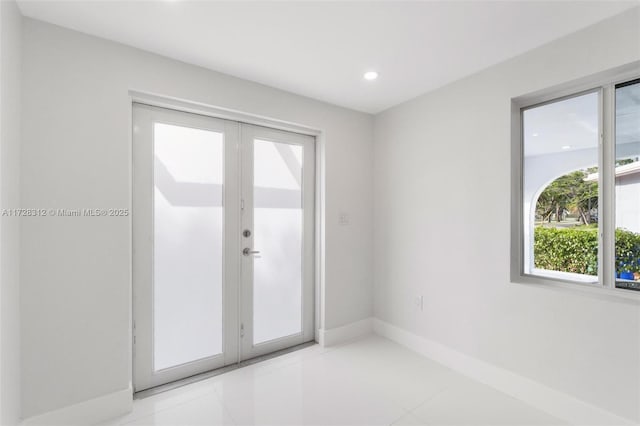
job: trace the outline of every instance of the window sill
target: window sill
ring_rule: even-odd
[[[629,290],[617,288],[605,287],[598,282],[594,282],[592,276],[544,270],[534,270],[535,275],[531,274],[518,274],[510,279],[513,283],[530,285],[552,289],[567,291],[574,293],[582,293],[594,297],[616,301],[622,301],[635,302],[635,304],[640,304],[640,291]],[[581,282],[570,277],[583,277]],[[536,274],[540,271],[544,271],[539,275]],[[588,282],[585,278],[588,277]]]
[[[598,287],[598,277],[596,276],[582,274],[557,271],[542,269],[534,268],[530,274],[530,275],[535,276],[546,278],[555,279],[564,281],[573,282],[584,284],[590,284]]]

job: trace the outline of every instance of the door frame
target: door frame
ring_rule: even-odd
[[[133,175],[135,171],[133,166],[134,138],[133,106],[137,103],[149,106],[169,109],[177,111],[197,114],[218,119],[235,121],[241,123],[253,125],[302,134],[314,137],[315,171],[314,236],[314,294],[313,335],[316,342],[321,343],[321,332],[324,328],[325,322],[325,260],[326,198],[325,194],[326,182],[326,163],[325,150],[326,142],[325,131],[321,128],[251,113],[247,113],[223,107],[135,90],[129,90],[127,99],[129,111],[130,128],[129,139],[129,205],[133,207]],[[133,219],[130,215],[129,225],[131,274],[129,278],[128,335],[129,374],[132,391],[134,380],[134,368],[135,354],[133,322],[134,314],[134,294],[133,279],[135,266],[133,262]],[[238,362],[240,355],[238,351]]]

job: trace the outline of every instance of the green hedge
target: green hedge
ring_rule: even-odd
[[[534,237],[534,258],[535,268],[576,273],[590,275],[597,275],[598,269],[597,261],[598,229],[585,227],[575,228],[554,228],[536,227]],[[623,229],[616,229],[616,247],[617,271],[640,272],[640,235]]]
[[[640,234],[620,229],[616,229],[616,249],[617,271],[640,272]]]

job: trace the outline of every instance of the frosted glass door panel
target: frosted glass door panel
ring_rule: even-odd
[[[223,133],[167,124],[154,123],[154,232],[153,351],[154,372],[217,355],[222,353],[223,325],[222,283],[223,277]]]
[[[254,257],[253,290],[253,343],[258,344],[302,332],[302,235],[303,225],[302,162],[303,150],[301,146],[255,139],[254,144],[254,247],[261,253]]]

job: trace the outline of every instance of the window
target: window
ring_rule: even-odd
[[[516,281],[549,282],[553,281],[614,289],[640,290],[640,79],[627,80],[614,84],[609,84],[547,100],[533,99],[516,100],[518,143],[514,156],[515,183],[519,201],[513,203],[514,220],[518,224],[513,240],[518,246],[518,259],[511,264],[517,271]]]
[[[640,80],[637,80],[617,85],[615,89],[615,166],[614,170],[615,180],[615,248],[616,286],[622,288],[629,288],[640,290]]]

